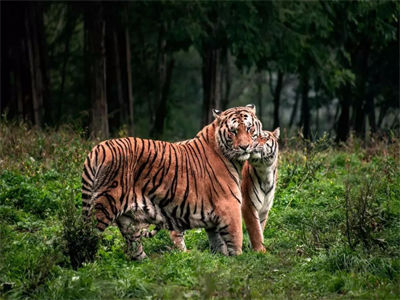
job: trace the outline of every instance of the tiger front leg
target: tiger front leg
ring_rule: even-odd
[[[141,229],[135,226],[132,217],[127,215],[121,215],[116,221],[120,231],[126,242],[127,246],[125,252],[128,259],[133,260],[144,260],[147,256],[143,249],[143,246],[141,242]]]
[[[242,252],[242,247],[243,237],[241,215],[241,211],[239,206],[237,206],[236,209],[230,208],[228,215],[221,216],[221,222],[217,227],[217,231],[226,245],[228,255],[232,256],[235,255],[240,255]]]
[[[251,245],[254,251],[263,253],[267,252],[263,244],[263,228],[261,223],[260,225],[260,220],[258,211],[252,206],[248,205],[249,202],[245,202],[242,207],[242,212],[248,234],[249,234]],[[264,225],[265,227],[265,222]]]

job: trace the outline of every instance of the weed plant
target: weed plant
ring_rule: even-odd
[[[385,139],[373,137],[367,143],[354,138],[339,147],[334,146],[327,136],[313,142],[297,138],[282,140],[278,184],[275,201],[264,234],[267,254],[259,254],[251,251],[248,236],[244,227],[243,255],[236,257],[227,257],[211,254],[208,249],[208,242],[204,230],[189,230],[185,236],[189,252],[184,253],[174,250],[167,233],[163,230],[153,238],[143,241],[149,259],[142,262],[128,261],[124,254],[125,243],[116,227],[110,227],[99,237],[94,233],[92,224],[85,224],[81,217],[80,177],[84,159],[90,149],[97,141],[86,140],[83,133],[67,127],[41,130],[31,129],[24,125],[2,121],[0,127],[0,298],[99,299],[123,299],[127,298],[150,299],[251,299],[329,299],[340,298],[371,299],[398,299],[400,295],[399,285],[400,255],[400,185],[399,140],[392,136]]]

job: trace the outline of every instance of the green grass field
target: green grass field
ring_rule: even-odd
[[[149,259],[142,262],[127,261],[124,255],[124,242],[117,228],[110,226],[102,236],[95,260],[75,270],[72,266],[68,252],[67,242],[78,238],[81,233],[77,217],[80,213],[80,176],[84,158],[95,142],[80,137],[80,133],[67,128],[46,131],[30,130],[23,126],[2,122],[0,129],[0,298],[91,299],[116,299],[127,298],[150,299],[201,299],[205,298],[224,299],[244,298],[265,299],[398,299],[400,295],[400,184],[399,141],[392,137],[389,141],[370,141],[367,145],[353,139],[346,145],[335,147],[325,137],[314,143],[303,142],[299,139],[283,139],[280,160],[278,186],[274,205],[264,234],[268,254],[258,254],[251,251],[247,234],[244,227],[243,255],[236,257],[213,255],[209,252],[207,237],[203,230],[191,230],[185,235],[189,253],[181,253],[173,249],[167,232],[163,231],[144,242]]]

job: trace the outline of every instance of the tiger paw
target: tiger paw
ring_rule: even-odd
[[[254,248],[255,253],[256,252],[261,253],[266,253],[266,248],[264,246],[260,246],[256,248]]]

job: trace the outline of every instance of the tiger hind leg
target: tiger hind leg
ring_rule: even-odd
[[[173,243],[175,248],[181,251],[186,252],[187,250],[186,245],[184,240],[184,236],[185,232],[175,231],[170,231],[170,238]]]
[[[214,229],[206,229],[206,231],[209,241],[210,247],[210,251],[213,253],[219,253],[224,255],[228,255],[228,253],[227,246],[225,242],[222,238],[220,234]]]
[[[131,216],[125,215],[121,215],[116,221],[120,231],[126,242],[127,246],[126,251],[126,255],[128,259],[133,260],[144,260],[147,256],[143,249],[143,246],[141,242],[142,233],[140,228],[136,227]]]

